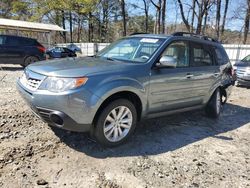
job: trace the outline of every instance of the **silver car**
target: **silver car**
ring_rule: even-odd
[[[245,58],[238,62],[236,62],[234,66],[236,70],[237,79],[236,84],[236,86],[243,85],[241,86],[246,86],[250,87],[250,55],[246,56]]]
[[[73,58],[36,63],[27,67],[22,76],[17,82],[18,89],[34,113],[50,125],[73,131],[89,131],[100,144],[107,146],[114,146],[122,143],[127,140],[134,130],[138,121],[149,118],[153,118],[170,114],[203,108],[209,116],[215,118],[219,116],[222,105],[228,97],[233,83],[232,66],[225,51],[220,43],[208,37],[179,32],[171,35],[160,35],[142,34],[125,37],[113,43],[93,57]]]

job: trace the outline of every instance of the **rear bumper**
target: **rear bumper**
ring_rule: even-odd
[[[78,91],[70,93],[60,94],[62,95],[56,94],[42,93],[36,92],[32,93],[27,90],[23,87],[19,81],[17,83],[17,88],[22,97],[30,107],[34,114],[50,125],[54,126],[71,131],[84,132],[90,131],[92,124],[96,111],[95,106],[89,103],[89,100],[94,98],[97,102],[99,98],[98,98],[86,90],[82,91]]]

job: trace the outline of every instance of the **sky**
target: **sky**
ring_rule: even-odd
[[[227,17],[226,25],[226,29],[236,30],[240,31],[243,27],[244,23],[244,14],[242,11],[246,6],[246,1],[248,0],[229,0],[228,12]],[[176,0],[167,0],[166,15],[166,24],[171,24],[175,23],[176,20],[178,24],[179,23],[182,22],[181,16],[180,13],[179,6],[176,2],[178,1]],[[136,2],[133,0],[127,0],[128,5],[130,14],[135,15],[144,15],[142,10],[139,9],[135,10],[128,4],[136,4],[141,7],[143,7],[143,1],[141,0],[137,0]],[[210,10],[209,15],[210,22],[209,20],[207,24],[215,24],[215,21],[216,11],[214,7],[213,10]],[[155,9],[153,5],[151,5],[150,8],[149,13],[154,16],[155,16]],[[221,14],[222,12],[221,18],[223,17],[224,7],[224,0],[222,0]],[[187,3],[191,4],[191,0],[182,0],[183,4]],[[243,19],[238,19],[234,18],[235,16],[236,15],[238,16],[236,17],[240,17]],[[157,2],[157,0],[154,1]],[[133,11],[130,10],[133,9]]]

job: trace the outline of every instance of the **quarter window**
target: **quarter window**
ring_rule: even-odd
[[[215,51],[218,63],[220,65],[226,64],[229,60],[227,55],[225,51],[223,49],[219,48],[215,48]]]
[[[182,41],[177,41],[179,42],[174,42],[169,45],[165,50],[162,55],[163,56],[169,56],[174,58],[175,60],[176,58],[177,63],[176,67],[188,67],[189,65],[189,55],[188,44],[186,42]]]
[[[193,44],[193,60],[191,64],[191,65],[195,67],[204,66],[209,66],[213,65],[213,59],[211,55],[208,50],[203,47],[202,45],[198,44]]]
[[[7,37],[6,44],[8,46],[19,46],[20,44],[20,40],[19,42],[18,38],[14,37]]]

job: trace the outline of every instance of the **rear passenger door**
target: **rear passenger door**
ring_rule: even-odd
[[[155,113],[159,112],[179,109],[196,105],[197,101],[194,100],[193,92],[192,85],[193,87],[192,79],[189,78],[190,73],[189,62],[189,42],[185,41],[174,41],[168,45],[160,57],[165,56],[169,56],[174,58],[177,62],[177,66],[174,68],[162,67],[164,68],[152,68],[151,73],[150,83],[149,100],[149,113]]]
[[[191,52],[190,65],[191,72],[190,79],[192,79],[193,87],[193,94],[197,100],[201,102],[202,103],[207,102],[207,97],[211,92],[213,89],[214,83],[218,80],[219,80],[220,73],[219,66],[215,64],[215,59],[213,51],[214,50],[212,46],[205,44],[205,45],[201,43],[191,42],[191,49],[190,47]]]
[[[18,37],[7,36],[6,41],[4,46],[5,46],[6,51],[7,51],[5,55],[5,60],[6,58],[7,63],[15,64],[19,64],[23,63],[23,59],[24,53],[23,54],[24,49],[23,49],[21,41]]]

